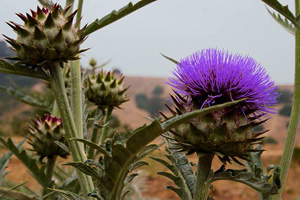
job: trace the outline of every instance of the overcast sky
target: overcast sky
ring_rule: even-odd
[[[92,34],[84,44],[82,48],[92,48],[82,56],[82,64],[86,66],[90,58],[94,58],[100,63],[111,59],[112,61],[107,68],[119,68],[127,75],[136,75],[162,77],[172,76],[170,72],[175,65],[161,56],[160,52],[177,60],[202,49],[209,48],[217,48],[229,50],[230,52],[248,55],[254,58],[263,65],[277,84],[289,84],[294,82],[294,36],[287,32],[276,23],[268,13],[263,3],[259,0],[159,0],[126,17]],[[36,8],[37,0],[0,0],[0,32],[9,36],[14,36],[13,32],[5,22],[10,20],[22,23],[14,13],[19,12],[23,13]],[[83,24],[92,22],[97,18],[101,18],[105,15],[126,5],[129,0],[85,0],[83,15]],[[294,0],[282,0],[282,4],[289,4],[290,9],[294,11]],[[64,5],[64,1],[59,0],[55,1]]]

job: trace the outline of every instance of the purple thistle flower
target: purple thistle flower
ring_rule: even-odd
[[[242,56],[238,54],[233,55],[225,51],[214,49],[208,49],[197,52],[186,58],[182,59],[173,72],[176,78],[170,78],[168,84],[175,88],[176,92],[187,97],[188,102],[192,102],[194,106],[201,108],[236,100],[244,98],[248,99],[240,105],[243,110],[251,109],[256,111],[256,114],[274,113],[275,109],[270,107],[275,105],[278,94],[276,91],[276,87],[263,67],[252,58],[246,56]]]

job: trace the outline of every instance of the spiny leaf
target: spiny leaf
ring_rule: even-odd
[[[42,79],[47,81],[49,78],[48,74],[41,68],[31,68],[16,64],[13,65],[8,62],[4,60],[0,59],[0,71],[1,73],[5,73],[17,75],[28,76],[30,77]]]
[[[58,141],[54,141],[55,144],[65,151],[69,153],[70,153],[70,151],[68,147],[63,143]]]
[[[10,138],[6,141],[1,137],[0,138],[0,143],[1,143],[13,153],[28,169],[31,173],[34,178],[36,179],[39,184],[45,188],[48,186],[48,180],[42,168],[40,169],[36,163],[36,160],[29,157],[25,151],[26,150],[19,151],[19,149],[15,146]]]
[[[271,7],[282,15],[286,17],[289,21],[290,20],[296,27],[297,25],[296,19],[293,13],[289,10],[288,6],[284,6],[277,0],[261,0],[265,3]]]
[[[40,108],[40,109],[50,112],[52,111],[50,103],[40,101],[40,100],[28,94],[26,94],[19,90],[11,87],[7,87],[0,85],[0,90],[13,97],[21,102],[22,102],[29,105]]]
[[[130,3],[126,6],[117,11],[112,11],[112,12],[101,19],[100,20],[98,19],[96,20],[92,23],[82,30],[82,35],[88,35],[110,24],[118,20],[135,11],[157,0],[142,0],[134,4]]]
[[[271,12],[267,7],[267,10],[274,20],[280,25],[287,31],[293,35],[295,35],[295,27],[292,23],[288,23],[290,22],[285,18],[285,21],[280,15],[279,13],[277,16],[275,12]]]

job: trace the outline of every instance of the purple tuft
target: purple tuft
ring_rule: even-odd
[[[275,106],[278,95],[276,91],[276,87],[263,67],[252,58],[246,56],[242,56],[238,54],[233,55],[225,51],[214,49],[208,49],[197,52],[186,58],[182,59],[173,72],[176,78],[170,78],[168,84],[175,88],[175,91],[187,97],[189,101],[197,105],[201,108],[236,100],[244,98],[248,99],[241,105],[245,109],[252,109],[256,111],[256,113],[274,113],[275,109],[270,107]]]

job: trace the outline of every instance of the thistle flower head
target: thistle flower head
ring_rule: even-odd
[[[7,23],[17,34],[17,38],[13,39],[5,36],[7,42],[11,44],[16,53],[16,57],[10,59],[16,60],[21,64],[33,67],[45,66],[49,62],[64,62],[71,60],[78,59],[78,53],[83,52],[79,50],[79,45],[83,42],[86,37],[81,35],[78,27],[75,23],[73,26],[73,21],[76,11],[69,15],[66,13],[70,7],[63,10],[57,3],[50,9],[37,7],[37,11],[31,11],[31,14],[26,13],[25,15],[20,13],[17,14],[25,24],[21,25],[11,21]]]
[[[29,143],[32,147],[32,151],[33,151],[38,155],[40,156],[40,160],[41,160],[45,157],[53,156],[57,155],[62,157],[65,158],[70,154],[56,144],[55,145],[55,141],[57,141],[67,146],[68,146],[67,139],[64,130],[62,126],[62,122],[61,118],[59,118],[49,115],[45,115],[44,118],[37,116],[37,119],[33,120],[33,126],[29,124],[28,123]]]
[[[169,79],[169,83],[178,93],[187,97],[189,101],[200,108],[245,98],[248,98],[241,105],[243,109],[251,109],[256,111],[256,113],[273,113],[274,109],[270,107],[276,104],[276,99],[278,95],[275,90],[274,82],[270,80],[270,78],[263,67],[252,58],[246,56],[242,56],[237,54],[233,55],[224,51],[213,49],[208,49],[193,54],[185,59],[182,59],[173,72],[175,78]]]
[[[264,122],[261,118],[264,115],[275,111],[269,106],[273,106],[276,102],[277,93],[273,82],[262,67],[251,58],[239,55],[232,55],[227,52],[214,49],[208,49],[194,54],[182,60],[173,72],[175,78],[169,78],[169,84],[175,88],[175,96],[171,96],[175,106],[175,110],[168,107],[173,115],[180,115],[187,112],[211,106],[245,98],[247,99],[240,104],[214,111],[205,115],[200,118],[196,118],[184,124],[180,125],[171,131],[177,148],[188,152],[215,153],[224,163],[232,161],[240,163],[236,158],[246,159],[250,152],[259,150],[251,150],[251,145],[261,141],[263,132],[253,132],[253,128]],[[166,118],[165,114],[161,114]]]

